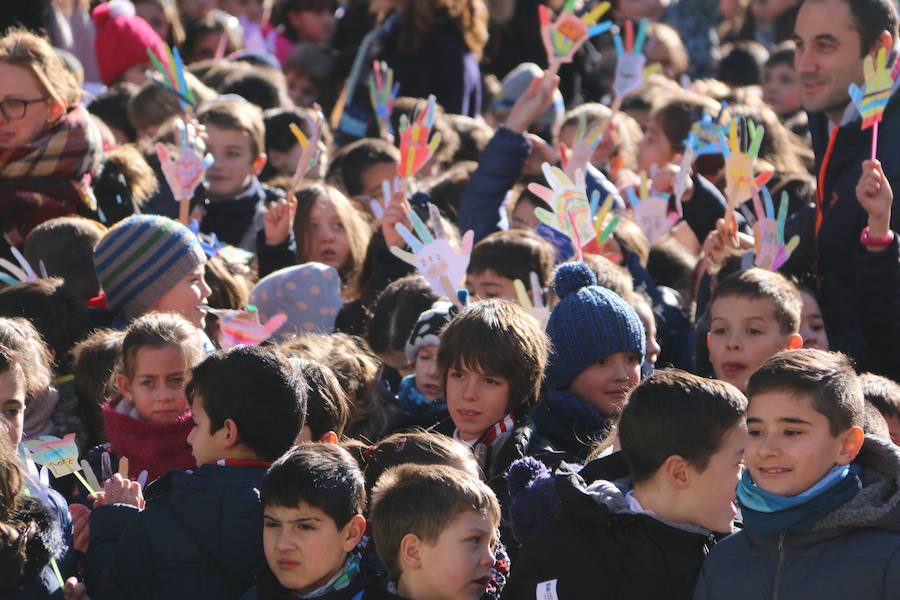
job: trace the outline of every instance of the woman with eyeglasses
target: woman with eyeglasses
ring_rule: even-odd
[[[10,30],[0,40],[0,235],[11,245],[20,246],[31,229],[48,219],[75,213],[80,204],[93,205],[90,176],[97,170],[102,158],[102,141],[100,131],[91,121],[86,110],[79,103],[80,89],[46,40],[23,30]]]

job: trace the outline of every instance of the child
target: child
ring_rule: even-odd
[[[295,46],[283,62],[283,71],[286,79],[288,95],[294,104],[301,107],[312,107],[316,102],[325,106],[333,104],[335,88],[334,69],[336,58],[334,51],[326,45],[304,42]]]
[[[300,42],[307,42],[315,44],[326,44],[330,39],[338,3],[334,0],[278,0],[272,14],[272,23],[279,28],[270,32],[266,39],[269,50],[283,63],[287,58],[294,46]]]
[[[346,450],[334,444],[305,444],[292,449],[273,464],[260,484],[260,498],[264,513],[263,544],[267,566],[260,574],[256,588],[244,596],[244,600],[275,600],[291,597],[310,597],[332,600],[356,598],[363,588],[365,579],[360,567],[360,555],[354,551],[366,530],[366,521],[363,515],[366,499],[365,481],[357,464]]]
[[[27,401],[27,408],[23,407],[22,414],[17,415],[24,418],[22,424],[18,431],[16,443],[22,438],[28,439],[46,435],[55,435],[59,433],[55,420],[57,411],[58,395],[53,387],[52,354],[38,331],[28,319],[3,317],[0,320],[0,345],[8,350],[14,358],[14,362],[21,367],[25,377],[25,397]],[[15,415],[13,410],[9,415]]]
[[[749,378],[747,424],[749,434],[744,457],[746,468],[736,489],[745,528],[716,546],[703,565],[694,598],[700,600],[711,598],[825,598],[854,597],[871,599],[899,597],[900,587],[896,577],[900,534],[897,523],[900,494],[897,482],[900,475],[900,451],[888,441],[863,435],[864,399],[855,372],[845,355],[812,349],[781,352],[769,359]]]
[[[124,327],[127,322],[146,312],[154,311],[178,313],[199,329],[204,326],[206,312],[203,308],[211,292],[204,279],[206,256],[196,236],[186,227],[165,217],[146,215],[135,215],[118,223],[105,234],[94,250],[94,264],[106,297],[106,305],[114,316],[112,320],[120,327]]]
[[[403,414],[402,423],[398,428],[403,429],[413,426],[430,427],[448,416],[446,403],[443,397],[437,359],[441,332],[451,320],[456,311],[451,303],[446,301],[436,301],[430,309],[421,313],[412,329],[405,348],[406,357],[413,370],[413,374],[404,377],[401,382],[398,397]]]
[[[551,314],[546,328],[551,348],[544,384],[544,396],[531,413],[539,435],[549,440],[555,450],[566,453],[566,460],[583,462],[595,442],[608,434],[612,421],[621,411],[629,390],[639,382],[642,363],[646,349],[646,338],[643,324],[634,309],[615,293],[599,286],[593,273],[584,263],[567,263],[557,268],[555,286],[560,300]]]
[[[802,109],[802,88],[799,74],[794,69],[795,50],[792,44],[777,48],[769,57],[764,66],[762,86],[764,102],[783,120],[789,119]]]
[[[199,122],[206,126],[209,150],[215,161],[205,174],[208,185],[208,196],[203,205],[203,217],[201,221],[201,230],[206,233],[214,233],[225,243],[249,250],[254,250],[258,232],[263,228],[263,217],[267,206],[282,196],[278,191],[262,184],[257,178],[266,162],[264,150],[264,129],[261,112],[247,101],[227,99],[208,104],[198,115]]]
[[[866,403],[874,406],[882,416],[888,428],[891,441],[896,445],[900,445],[900,385],[890,379],[871,373],[864,373],[859,376],[859,380]]]
[[[94,38],[94,48],[102,81],[107,87],[122,80],[141,85],[147,82],[146,72],[152,69],[152,64],[146,51],[150,50],[159,60],[165,60],[166,52],[164,44],[160,37],[148,23],[136,15],[134,6],[130,2],[117,0],[96,6],[92,13],[96,34]]]
[[[291,358],[294,368],[301,372],[306,386],[307,404],[307,412],[304,426],[301,430],[297,442],[301,443],[312,442],[337,443],[344,438],[344,431],[350,419],[350,404],[333,371],[328,367],[314,360],[298,358]]]
[[[599,581],[605,598],[689,598],[704,559],[715,540],[713,532],[731,532],[735,509],[733,501],[746,439],[746,399],[732,385],[673,370],[655,372],[632,391],[620,419],[618,430],[622,453],[596,460],[583,467],[580,475],[560,476],[554,481],[561,502],[552,519],[529,536],[516,561],[505,594],[513,598],[530,598],[534,592],[553,587],[559,600],[580,598]],[[586,479],[602,465],[607,470],[601,478]],[[624,470],[610,467],[624,458]]]
[[[93,249],[106,231],[105,227],[95,221],[78,217],[60,217],[46,221],[31,231],[26,239],[23,254],[34,269],[38,270],[42,262],[49,277],[60,277],[65,281],[64,287],[75,296],[86,301],[99,295],[100,287],[93,261]]]
[[[88,554],[86,584],[91,598],[191,598],[197,600],[241,597],[255,582],[255,566],[262,563],[262,519],[258,488],[265,470],[294,443],[303,424],[306,403],[302,380],[282,353],[270,348],[241,346],[210,356],[194,369],[186,390],[194,421],[187,439],[198,467],[194,472],[171,471],[148,488],[147,508],[140,512],[123,504],[98,506],[90,516],[90,549]]]
[[[315,116],[311,109],[293,107],[267,110],[264,115],[266,164],[260,178],[266,181],[282,176],[292,177],[296,171],[303,148],[291,131],[291,124],[296,125],[308,138],[312,133],[312,126]],[[326,128],[328,124],[324,124],[318,147],[319,155],[317,163],[306,172],[305,179],[320,180],[324,172],[324,167],[329,164],[330,131]]]
[[[520,280],[530,293],[532,272],[537,274],[539,286],[543,288],[549,281],[555,258],[553,248],[542,238],[531,231],[519,230],[494,232],[473,246],[466,275],[466,286],[471,293],[480,299],[499,298],[510,300],[517,300],[514,284],[514,280]]]
[[[278,314],[284,314],[289,319],[269,338],[275,342],[282,341],[291,335],[317,331],[321,333],[330,333],[334,331],[335,318],[343,303],[341,295],[341,282],[338,272],[332,267],[319,263],[312,262],[282,269],[270,274],[257,283],[250,294],[250,303],[257,307],[262,324]]]
[[[72,352],[73,360],[74,392],[78,413],[84,425],[84,433],[75,437],[82,455],[96,446],[106,441],[103,422],[102,407],[106,401],[115,391],[113,377],[117,363],[121,356],[121,348],[125,331],[101,329],[95,331],[75,346]],[[65,432],[74,431],[70,426]]]
[[[168,313],[151,313],[140,317],[130,324],[122,341],[121,356],[116,375],[118,393],[107,401],[102,410],[107,445],[96,449],[86,457],[96,472],[100,472],[101,453],[110,452],[111,464],[117,464],[122,456],[129,460],[129,472],[136,474],[146,469],[148,476],[147,481],[152,481],[171,469],[189,470],[196,466],[187,439],[192,423],[184,390],[189,370],[201,360],[203,353],[194,327],[179,315]]]
[[[802,305],[799,333],[803,340],[803,348],[815,348],[823,350],[829,350],[829,341],[822,313],[816,294],[812,288],[798,284]]]
[[[424,600],[435,597],[445,597],[477,599],[487,590],[495,562],[496,530],[500,520],[500,508],[492,490],[474,476],[449,466],[435,465],[423,466],[406,464],[390,470],[381,476],[372,493],[371,518],[377,552],[396,584],[396,595],[385,593],[385,597]]]
[[[336,153],[334,163],[335,168],[329,171],[329,180],[334,179],[342,184],[348,195],[354,198],[361,197],[378,200],[383,206],[386,202],[382,196],[382,181],[393,181],[400,159],[399,151],[394,145],[384,140],[372,138],[364,138],[349,144]]]
[[[751,374],[770,357],[781,350],[801,348],[803,341],[799,334],[801,300],[797,288],[780,274],[758,268],[753,268],[729,275],[717,285],[712,295],[709,311],[710,325],[707,340],[711,363],[717,378],[731,383],[744,392]]]

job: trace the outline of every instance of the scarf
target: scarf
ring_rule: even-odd
[[[540,434],[549,439],[562,450],[570,452],[583,460],[591,450],[593,442],[604,437],[609,431],[611,426],[610,421],[605,417],[590,403],[579,398],[567,390],[551,390],[546,392],[542,400],[532,410],[531,416]]]
[[[327,594],[341,590],[349,586],[360,574],[360,556],[352,553],[348,558],[340,572],[334,576],[331,580],[319,588],[305,595],[295,594],[294,597],[302,600],[319,598]]]
[[[133,417],[128,411],[121,412],[118,407],[126,400],[118,394],[102,407],[105,430],[111,451],[120,457],[128,457],[130,473],[138,473],[145,469],[148,473],[148,481],[153,481],[165,472],[174,469],[186,470],[196,468],[196,462],[187,443],[187,436],[192,427],[192,416],[189,411],[174,421],[165,423],[156,423]]]
[[[90,175],[98,169],[102,156],[102,143],[101,134],[83,107],[74,105],[42,137],[17,148],[0,151],[0,222],[5,231],[14,231],[12,238],[24,238],[31,229],[50,218],[73,214],[81,201],[92,207],[95,203],[90,186]]]
[[[766,535],[775,535],[781,533],[797,533],[809,530],[817,521],[854,496],[863,487],[860,477],[861,469],[857,464],[834,466],[826,476],[806,491],[796,496],[782,496],[770,493],[757,486],[749,476],[749,471],[745,469],[737,488],[737,496],[746,527]]]
[[[478,465],[483,473],[487,473],[490,452],[495,441],[503,434],[513,430],[515,426],[515,421],[513,413],[509,413],[485,432],[477,440],[471,441],[462,440],[459,435],[459,430],[455,429],[452,437],[470,447]]]
[[[420,392],[416,386],[416,382],[415,375],[409,375],[402,379],[398,395],[398,399],[404,416],[411,419],[427,418],[445,411],[447,407],[446,403],[443,398],[439,398],[433,401],[429,400]]]

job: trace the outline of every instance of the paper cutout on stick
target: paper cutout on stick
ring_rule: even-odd
[[[646,32],[649,21],[645,18],[640,21],[636,38],[632,21],[626,20],[624,26],[626,35],[624,42],[620,34],[616,33],[613,38],[617,56],[613,86],[616,101],[620,103],[622,98],[640,87],[643,82],[646,59],[642,51],[646,36]]]
[[[315,115],[311,134],[308,139],[300,128],[294,122],[289,125],[291,131],[297,140],[301,147],[301,151],[292,180],[292,189],[296,187],[309,170],[317,164],[320,153],[319,142],[321,135],[324,118],[321,108],[317,102],[313,107]]]
[[[722,126],[708,113],[704,112],[703,117],[692,125],[691,133],[694,137],[693,143],[695,155],[700,156],[711,154],[722,154],[720,139],[721,141],[721,136]]]
[[[578,118],[578,126],[570,149],[560,142],[559,149],[563,170],[570,178],[574,179],[576,170],[586,170],[595,150],[602,140],[606,129],[611,119],[601,120],[594,124],[588,133],[587,128],[587,118],[585,113],[579,113]]]
[[[37,463],[48,467],[53,475],[58,478],[73,473],[91,495],[96,495],[96,489],[89,484],[80,473],[80,466],[78,462],[78,450],[75,440],[75,433],[68,433],[61,439],[54,436],[42,436],[37,439],[23,442],[24,446],[31,454],[31,458]]]
[[[586,196],[584,171],[576,170],[574,182],[559,168],[543,163],[542,169],[550,188],[537,183],[529,184],[528,189],[551,206],[552,212],[541,208],[535,209],[535,215],[543,223],[563,233],[575,242],[576,254],[597,235],[592,225],[590,205]]]
[[[213,157],[207,153],[205,144],[192,123],[185,124],[179,120],[176,124],[176,137],[178,148],[177,156],[171,156],[168,147],[161,142],[157,142],[156,147],[162,171],[176,201],[180,202],[179,220],[185,225],[189,225],[188,216],[189,203],[197,187],[203,179],[205,172],[214,162]]]
[[[375,61],[373,65],[373,72],[369,77],[368,81],[371,101],[380,133],[382,137],[393,136],[393,130],[390,122],[390,118],[400,86],[399,82],[395,83],[393,71],[384,61]]]
[[[725,216],[725,222],[735,235],[734,228],[735,224],[733,216],[737,206],[742,202],[751,198],[753,192],[768,181],[772,175],[771,170],[754,177],[754,162],[758,156],[764,133],[764,127],[756,125],[751,119],[743,119],[748,136],[741,135],[739,140],[738,129],[741,121],[740,117],[735,117],[730,123],[727,140],[724,131],[720,133],[720,143],[725,162],[726,187],[725,193],[728,204]]]
[[[580,18],[573,14],[575,0],[568,0],[556,20],[552,20],[550,10],[545,4],[540,4],[538,8],[542,40],[547,54],[550,72],[556,72],[560,64],[571,62],[575,53],[590,38],[608,31],[613,26],[611,22],[596,23],[610,8],[610,3],[605,1],[598,4],[590,11]]]
[[[287,316],[282,313],[277,313],[264,323],[260,323],[259,313],[255,310],[228,310],[205,308],[206,312],[214,314],[218,317],[219,333],[219,340],[222,350],[228,350],[238,345],[256,346],[267,340],[287,322]]]
[[[762,186],[760,190],[753,190],[753,202],[757,217],[757,221],[754,225],[755,265],[764,269],[775,271],[786,262],[799,243],[799,235],[794,235],[788,243],[784,243],[784,229],[789,203],[787,191],[782,191],[778,213],[776,218],[772,197],[766,187]],[[762,194],[764,205],[759,201]]]
[[[669,211],[669,194],[653,192],[645,173],[641,173],[640,196],[636,194],[633,187],[626,190],[635,220],[651,245],[668,233],[674,225],[682,217],[681,203],[675,200],[675,211]]]
[[[529,296],[528,291],[522,281],[518,279],[514,280],[514,286],[519,304],[529,312],[540,324],[542,329],[545,329],[547,323],[550,315],[550,310],[545,302],[537,273],[530,271],[530,283],[531,295]]]
[[[441,141],[441,135],[438,131],[428,139],[430,133],[434,123],[435,104],[436,100],[434,95],[429,95],[425,110],[420,110],[415,122],[411,124],[406,115],[401,115],[400,126],[400,149],[401,159],[397,169],[397,174],[401,177],[408,179],[412,178],[431,157],[437,149]]]
[[[430,202],[428,206],[431,221],[434,229],[434,236],[413,209],[407,215],[418,237],[411,232],[401,223],[396,224],[396,230],[412,250],[411,252],[392,245],[389,250],[400,259],[417,268],[436,292],[451,299],[457,299],[456,291],[461,287],[468,265],[473,242],[474,232],[470,230],[463,235],[459,251],[453,248],[443,228],[438,209]]]
[[[692,131],[688,136],[680,165],[673,186],[673,195],[679,202],[683,202],[683,196],[687,187],[687,183],[691,173],[696,153],[696,136]]]
[[[864,84],[863,89],[851,82],[848,90],[851,99],[862,117],[861,129],[872,128],[871,160],[875,160],[878,140],[878,123],[882,120],[883,114],[891,95],[895,78],[900,67],[900,61],[896,60],[892,69],[888,69],[888,59],[891,49],[890,38],[887,44],[879,49],[875,60],[868,54],[864,60]]]
[[[27,260],[18,249],[13,246],[9,248],[19,266],[14,265],[12,262],[4,258],[0,258],[0,267],[6,270],[10,274],[0,273],[0,281],[9,285],[16,285],[20,283],[34,281],[39,278]],[[46,278],[46,270],[41,261],[42,276]]]

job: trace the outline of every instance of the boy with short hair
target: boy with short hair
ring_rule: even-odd
[[[742,391],[746,390],[748,378],[764,361],[781,350],[802,348],[799,330],[802,301],[796,286],[780,274],[759,268],[752,268],[729,275],[718,284],[712,294],[709,311],[710,325],[707,340],[710,362],[717,378],[729,382]]]
[[[738,599],[767,597],[800,599],[853,597],[871,599],[900,598],[900,452],[891,442],[863,435],[864,398],[857,377],[846,355],[813,349],[780,352],[768,360],[749,378],[745,469],[737,489],[745,529],[718,544],[703,566],[694,599],[724,598]]]
[[[501,298],[515,301],[517,297],[514,285],[515,280],[521,280],[527,291],[531,292],[531,272],[538,276],[538,285],[543,289],[551,278],[555,257],[554,250],[547,241],[531,231],[515,229],[492,233],[477,243],[472,250],[466,276],[466,286],[478,299]]]
[[[739,478],[746,437],[744,418],[747,400],[733,385],[678,371],[657,371],[632,390],[618,423],[622,452],[590,462],[577,474],[563,474],[554,481],[561,502],[552,520],[530,535],[520,552],[504,592],[504,599],[544,598],[542,590],[560,600],[586,597],[585,592],[600,584],[605,599],[646,598],[689,598],[704,558],[715,541],[714,532],[731,532],[734,515],[734,488]]]
[[[98,506],[91,515],[86,583],[92,598],[191,598],[195,600],[238,598],[254,585],[257,566],[262,563],[262,516],[258,488],[267,467],[293,444],[303,424],[306,406],[305,391],[301,378],[285,356],[272,348],[242,346],[210,356],[195,368],[185,391],[192,409],[194,426],[187,439],[199,468],[194,472],[170,471],[147,487],[145,511],[121,504]]]
[[[491,580],[491,572],[495,563],[494,551],[498,542],[495,532],[500,520],[500,507],[492,490],[471,474],[450,466],[405,464],[391,469],[380,477],[372,492],[371,518],[376,551],[396,584],[396,595],[388,593],[384,597],[412,600],[425,600],[438,597],[467,598],[474,600],[482,596]]]
[[[215,161],[205,174],[209,192],[203,203],[200,227],[204,233],[215,233],[222,242],[251,251],[255,249],[257,235],[263,228],[263,219],[267,205],[283,196],[279,191],[261,183],[258,177],[266,162],[264,139],[265,131],[261,112],[257,107],[242,99],[227,99],[210,102],[198,115],[198,119],[206,128],[209,150]]]
[[[888,378],[872,373],[864,373],[859,376],[859,380],[866,403],[872,405],[882,416],[889,430],[890,438],[895,445],[900,443],[900,385]]]
[[[332,369],[315,360],[300,358],[291,358],[292,365],[301,373],[306,387],[307,409],[305,422],[298,439],[298,443],[313,442],[338,443],[344,436],[344,430],[349,421],[351,407],[346,394]]]
[[[275,600],[298,597],[312,597],[324,600],[343,600],[353,598],[363,590],[364,578],[360,569],[360,555],[353,552],[366,530],[365,509],[365,479],[353,457],[343,448],[335,444],[311,443],[293,448],[270,467],[262,481],[260,495],[264,514],[263,543],[267,566],[261,573],[256,587],[244,596],[244,600]]]

